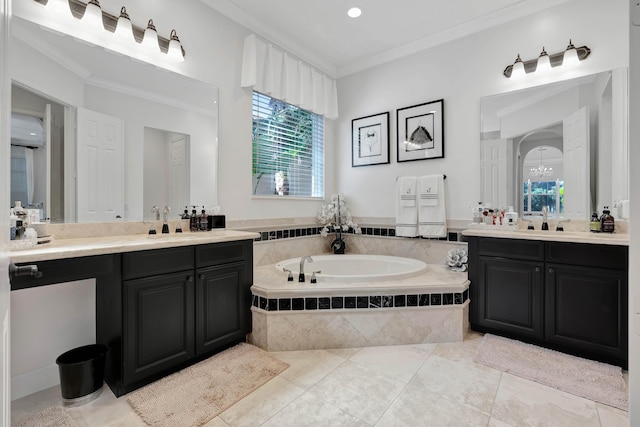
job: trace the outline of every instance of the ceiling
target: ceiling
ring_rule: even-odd
[[[569,0],[315,0],[200,0],[209,6],[334,77],[340,77],[506,22],[563,3]],[[362,8],[362,15],[358,18],[349,18],[346,13],[352,5]]]

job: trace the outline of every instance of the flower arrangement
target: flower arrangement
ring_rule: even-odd
[[[351,214],[348,209],[346,199],[343,194],[333,194],[329,203],[322,205],[317,218],[320,224],[324,226],[321,231],[321,235],[325,237],[331,232],[341,233],[342,232],[347,232],[351,227],[355,233],[360,233],[361,231],[358,225],[353,222]]]
[[[322,206],[318,215],[318,221],[324,226],[321,230],[321,234],[324,238],[331,232],[335,232],[335,238],[330,245],[335,254],[344,254],[346,245],[342,237],[342,232],[346,232],[352,229],[356,233],[360,233],[361,231],[358,225],[354,223],[346,204],[346,198],[341,194],[333,194],[329,203]]]
[[[463,272],[467,270],[468,255],[466,249],[452,249],[448,251],[446,263],[452,271]]]

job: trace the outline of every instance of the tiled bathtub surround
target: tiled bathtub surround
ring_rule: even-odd
[[[461,341],[468,329],[468,282],[466,273],[455,273],[440,265],[429,265],[426,274],[393,282],[355,283],[331,282],[312,284],[308,283],[288,282],[286,274],[277,270],[273,264],[256,268],[253,288],[253,330],[250,341],[262,348],[272,351],[352,347]]]

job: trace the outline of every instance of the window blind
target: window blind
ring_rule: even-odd
[[[302,197],[324,197],[324,118],[319,115],[255,91],[253,91],[253,194]]]

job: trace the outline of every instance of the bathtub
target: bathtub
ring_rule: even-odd
[[[404,279],[424,274],[427,270],[427,264],[419,260],[393,256],[358,254],[350,254],[348,255],[315,255],[311,257],[313,261],[306,260],[304,267],[305,275],[309,280],[312,272],[321,272],[315,274],[319,282],[380,282]],[[294,280],[298,280],[300,258],[291,258],[275,264],[276,270],[281,271],[290,270],[294,276]]]
[[[313,262],[305,262],[305,282],[298,282],[300,257],[255,267],[252,288],[252,332],[249,338],[250,342],[268,351],[345,348],[387,345],[450,342],[462,341],[468,329],[469,283],[467,273],[453,272],[443,264],[426,264],[422,261],[399,257],[375,255],[350,255],[312,255]],[[317,276],[317,283],[310,283],[311,272],[322,270]],[[287,281],[288,273],[282,269],[292,270],[293,281]]]

